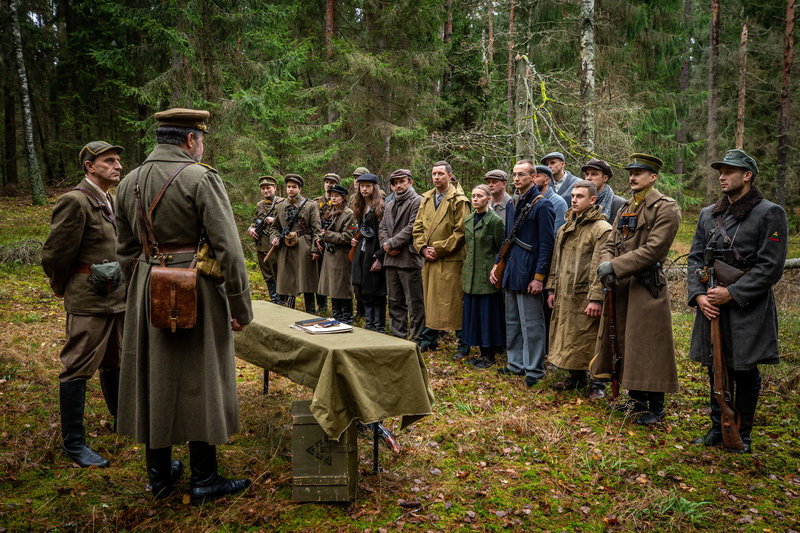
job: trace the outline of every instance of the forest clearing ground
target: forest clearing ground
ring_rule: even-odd
[[[30,530],[239,530],[334,531],[395,529],[430,530],[643,530],[800,531],[800,307],[797,296],[797,270],[786,278],[776,292],[780,308],[781,365],[762,367],[765,387],[755,422],[752,455],[737,455],[689,444],[707,428],[706,371],[686,359],[694,314],[685,307],[676,286],[673,318],[681,392],[667,396],[667,420],[652,429],[641,428],[606,410],[607,402],[589,403],[583,394],[553,391],[549,385],[562,376],[553,371],[535,388],[527,389],[520,378],[503,378],[450,360],[457,346],[452,335],[425,358],[435,396],[434,414],[397,434],[405,452],[398,456],[381,447],[382,472],[371,476],[371,445],[359,438],[359,498],[352,504],[296,504],[291,501],[290,403],[293,399],[310,397],[310,390],[272,374],[268,395],[262,395],[262,369],[236,359],[242,430],[218,450],[223,474],[251,477],[255,485],[243,494],[202,507],[187,506],[181,498],[188,493],[188,473],[170,499],[155,503],[145,489],[144,447],[113,433],[97,378],[90,380],[86,422],[88,442],[113,462],[110,468],[81,470],[69,462],[60,450],[57,378],[65,318],[61,301],[53,296],[38,265],[0,263],[0,531]],[[0,219],[40,228],[49,215],[49,206],[19,216],[7,199],[1,199]],[[253,298],[266,298],[266,286],[251,263]],[[188,447],[176,446],[174,456],[188,463]],[[0,224],[0,243],[10,242],[7,232],[18,231]],[[24,238],[36,238],[37,230],[19,228]]]

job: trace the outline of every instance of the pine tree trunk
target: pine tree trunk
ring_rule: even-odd
[[[514,0],[510,0],[509,30],[509,40],[508,44],[509,48],[508,60],[507,83],[507,119],[509,126],[513,126],[514,113],[513,90],[513,80],[514,55],[513,51],[514,47],[513,41],[514,29]]]
[[[330,62],[332,61],[334,52],[333,39],[335,32],[335,0],[326,0],[325,30],[326,54],[326,59],[329,63],[328,68],[330,68]],[[335,90],[336,78],[331,72],[327,77],[327,90],[329,106],[327,112],[327,121],[329,124],[334,122],[339,119],[339,114],[330,103],[334,101],[335,97]]]
[[[708,164],[717,159],[718,89],[718,58],[719,36],[719,15],[720,7],[719,0],[711,0],[710,52],[709,57],[709,89],[707,135],[707,162],[706,199],[707,203],[711,203],[714,197],[717,180],[716,172]]]
[[[14,76],[13,68],[14,58],[10,51],[3,47],[2,67],[3,77],[3,101],[4,124],[3,128],[4,136],[4,162],[3,181],[2,185],[10,190],[15,188],[18,184],[17,159],[16,116],[16,106],[15,101],[16,91],[14,85]],[[9,18],[5,18],[2,30],[7,35],[13,33]],[[5,13],[9,10],[9,0],[2,0],[0,5]]]
[[[581,74],[580,101],[581,105],[580,132],[579,141],[584,150],[590,153],[594,151],[594,98],[595,94],[594,63],[595,58],[594,47],[594,0],[581,0],[581,35],[580,40]]]
[[[675,167],[675,172],[678,178],[680,186],[684,172],[685,149],[686,141],[686,117],[688,112],[686,94],[689,85],[690,53],[692,38],[691,34],[686,36],[686,47],[683,52],[679,83],[680,90],[678,118],[679,122],[679,129],[677,134],[678,152],[676,156]],[[684,27],[688,28],[691,21],[692,4],[692,0],[684,0]]]
[[[493,11],[493,0],[489,0],[488,4],[488,61],[491,65],[493,62],[494,46],[494,42],[493,19],[494,18]]]
[[[452,39],[453,21],[452,0],[446,0],[446,20],[443,33],[443,42],[448,53]],[[449,84],[451,66],[449,60],[445,67],[442,80],[442,92],[446,91]]]
[[[787,0],[786,21],[784,47],[783,80],[781,99],[780,116],[778,138],[778,158],[776,202],[784,208],[786,202],[785,189],[787,170],[788,135],[790,114],[790,104],[791,70],[793,58],[793,34],[795,11],[795,0]]]
[[[736,148],[743,149],[744,143],[745,113],[746,80],[747,64],[747,54],[748,34],[747,21],[742,26],[740,46],[739,83],[737,117],[737,123],[735,143]]]
[[[34,205],[46,205],[46,198],[43,186],[34,143],[33,121],[27,75],[24,62],[22,43],[16,0],[11,0],[10,5],[13,38],[16,52],[17,72],[20,85],[20,91],[22,102],[23,121],[25,133],[25,149],[28,166],[28,176]]]

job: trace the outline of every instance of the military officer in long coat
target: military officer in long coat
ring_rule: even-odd
[[[777,312],[772,287],[781,279],[787,252],[787,217],[781,207],[765,199],[753,182],[758,174],[757,162],[743,150],[734,149],[727,152],[722,160],[710,164],[720,172],[719,181],[723,195],[718,202],[701,210],[688,261],[688,304],[697,308],[689,355],[691,359],[707,367],[710,386],[711,427],[706,434],[696,440],[695,444],[722,445],[721,410],[714,394],[710,319],[719,319],[722,336],[722,351],[725,357],[733,403],[741,418],[739,431],[746,453],[750,450],[753,422],[761,386],[761,376],[757,364],[775,364],[779,363]],[[713,268],[716,260],[732,268],[739,278],[733,281],[715,273],[715,286],[701,282],[694,272],[705,267]]]
[[[612,228],[606,220],[602,206],[596,204],[597,190],[593,182],[579,179],[572,187],[572,205],[566,214],[566,222],[557,232],[547,285],[547,305],[553,310],[549,334],[549,352],[547,358],[551,364],[569,371],[568,378],[553,384],[555,390],[568,390],[585,386],[589,380],[588,371],[589,363],[594,352],[603,299],[603,288],[596,274],[601,249]],[[591,379],[589,398],[595,400],[603,398],[605,386],[601,381]]]
[[[637,416],[635,422],[640,425],[652,425],[665,417],[664,405],[665,393],[678,391],[677,371],[673,340],[669,292],[666,286],[666,277],[661,267],[678,230],[681,218],[677,203],[654,188],[663,161],[654,156],[636,153],[632,155],[630,164],[625,168],[630,171],[629,183],[634,195],[620,210],[612,226],[612,231],[601,249],[598,276],[605,287],[613,289],[616,307],[616,335],[622,359],[620,386],[629,390],[630,401],[624,405]],[[608,339],[608,306],[605,305],[591,372],[598,377],[610,377],[612,366],[611,348]]]
[[[327,213],[330,224],[321,231],[321,245],[325,250],[323,257],[318,290],[319,294],[332,298],[332,310],[334,319],[352,325],[353,317],[353,289],[351,281],[352,266],[348,258],[348,253],[351,247],[351,239],[355,236],[356,229],[353,211],[347,205],[348,190],[340,185],[336,184],[328,189],[332,209]]]
[[[106,262],[115,262],[116,226],[113,197],[107,192],[120,181],[120,154],[124,149],[98,140],[85,145],[79,155],[85,176],[79,185],[59,198],[52,213],[51,230],[42,249],[42,266],[56,295],[64,298],[64,306],[67,314],[66,329],[67,340],[60,354],[63,369],[59,377],[59,394],[63,451],[81,467],[96,466],[105,467],[110,463],[86,444],[83,418],[87,382],[99,368],[101,386],[110,414],[116,418],[119,375],[119,354],[122,343],[126,288],[117,265],[113,272],[92,274],[92,265],[96,268]]]
[[[267,284],[271,301],[282,306],[283,301],[278,297],[276,275],[278,268],[277,258],[273,255],[267,262],[265,258],[271,247],[269,236],[269,229],[274,222],[277,207],[284,199],[276,195],[277,181],[273,176],[261,176],[259,180],[259,185],[263,198],[257,203],[254,221],[248,229],[248,234],[254,239],[257,253],[257,260],[261,274]],[[260,234],[257,229],[261,230]]]
[[[315,202],[302,196],[303,178],[296,174],[288,174],[284,179],[286,184],[287,198],[276,210],[276,218],[270,230],[270,243],[277,248],[275,254],[280,265],[277,280],[277,291],[287,302],[290,307],[294,307],[294,296],[303,292],[306,312],[316,314],[315,295],[318,287],[319,273],[316,263],[320,258],[320,254],[314,243],[319,240],[321,232],[319,210]]]
[[[189,441],[191,502],[198,503],[240,491],[251,485],[248,479],[226,479],[218,474],[216,448],[239,430],[238,404],[232,330],[239,330],[252,320],[251,298],[243,252],[225,186],[216,170],[201,162],[209,111],[176,108],[155,114],[157,144],[143,164],[125,176],[118,189],[118,226],[117,257],[129,281],[128,306],[123,345],[120,386],[119,431],[146,445],[147,472],[154,497],[168,496],[183,471],[180,462],[171,460],[171,446]],[[219,264],[222,280],[198,272],[196,324],[192,329],[161,329],[151,325],[151,270],[163,260],[167,269],[192,265],[203,232]],[[150,247],[143,226],[149,218],[157,247]]]
[[[465,237],[464,220],[470,212],[469,200],[451,183],[452,169],[447,161],[440,161],[433,164],[432,177],[434,188],[423,194],[412,230],[414,247],[424,260],[423,275],[424,298],[426,315],[425,322],[426,327],[420,347],[424,349],[435,348],[440,331],[459,331],[462,325],[463,297],[461,286],[461,273],[466,252],[464,248]],[[469,346],[460,341],[459,354],[462,358],[469,353]]]

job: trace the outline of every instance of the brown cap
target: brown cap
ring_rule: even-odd
[[[406,178],[413,180],[412,172],[408,169],[398,169],[393,171],[389,177],[390,184],[392,184],[395,179]]]
[[[81,150],[79,154],[80,166],[84,170],[86,161],[93,161],[98,156],[106,151],[113,150],[117,152],[118,154],[124,151],[123,147],[116,145],[112,145],[104,141],[93,141],[86,144]]]
[[[353,172],[353,176],[360,176],[364,174],[370,173],[370,171],[365,167],[357,167]]]
[[[302,177],[300,175],[296,174],[287,174],[284,178],[284,182],[288,183],[288,182],[292,181],[296,183],[302,188],[304,185],[304,181]]]
[[[323,182],[327,180],[333,181],[337,184],[339,183],[341,178],[338,174],[334,173],[328,173],[323,176]]]
[[[207,122],[210,116],[210,112],[205,110],[197,110],[185,108],[173,108],[168,110],[155,113],[154,117],[157,121],[159,127],[164,126],[171,126],[191,128],[200,130],[208,133]]]
[[[591,158],[580,170],[585,173],[589,168],[599,170],[604,174],[610,177],[613,177],[613,172],[611,167],[606,161],[597,159],[598,158]]]
[[[272,185],[276,187],[277,187],[277,180],[273,176],[268,175],[259,177],[258,182],[259,186],[265,185]]]
[[[486,180],[491,179],[495,179],[500,180],[504,182],[508,182],[508,177],[506,172],[502,170],[498,169],[494,169],[487,172],[484,177]]]

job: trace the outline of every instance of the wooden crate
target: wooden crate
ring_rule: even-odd
[[[293,501],[299,502],[320,501],[351,501],[356,499],[358,478],[358,461],[355,423],[351,424],[343,434],[338,442],[327,437],[310,412],[310,400],[292,402],[292,451]]]

